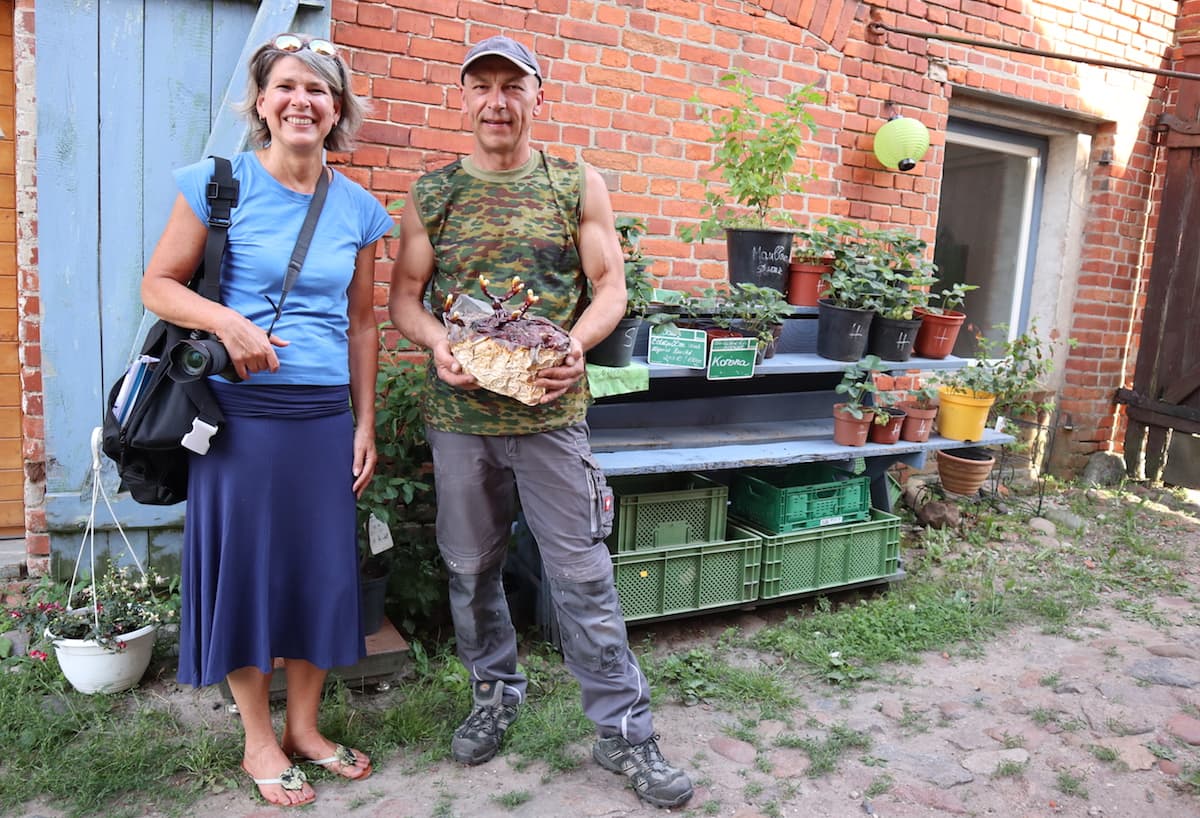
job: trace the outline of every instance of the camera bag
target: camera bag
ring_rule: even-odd
[[[151,505],[171,505],[186,500],[189,450],[183,444],[184,437],[197,428],[198,422],[215,431],[224,423],[224,417],[205,378],[181,384],[168,376],[170,349],[185,338],[207,337],[206,333],[190,330],[160,319],[150,328],[140,353],[158,361],[148,367],[145,376],[147,380],[133,396],[134,401],[120,422],[112,409],[130,372],[123,374],[111,388],[106,404],[102,444],[103,452],[116,463],[122,491],[128,491],[136,502]],[[210,209],[204,256],[188,285],[206,298],[219,302],[221,265],[232,208],[238,204],[239,182],[233,177],[231,162],[225,157],[214,157],[214,171],[206,191]]]

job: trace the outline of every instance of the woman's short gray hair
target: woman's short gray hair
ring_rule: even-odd
[[[250,141],[254,146],[264,146],[270,142],[271,136],[267,123],[257,115],[257,98],[265,88],[272,69],[279,60],[285,57],[292,57],[301,61],[326,83],[331,93],[341,104],[340,118],[323,143],[327,150],[338,152],[350,151],[354,146],[354,138],[366,115],[368,107],[365,101],[354,94],[350,86],[349,69],[340,56],[324,56],[308,48],[287,52],[276,48],[273,38],[256,50],[248,62],[246,96],[237,109],[249,122],[251,130]],[[311,38],[306,35],[298,35],[306,44]]]

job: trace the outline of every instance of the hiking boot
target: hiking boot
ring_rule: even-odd
[[[489,682],[480,680],[473,685],[474,710],[455,732],[451,744],[451,752],[454,759],[462,764],[473,765],[484,763],[494,757],[498,750],[505,731],[518,717],[518,704],[504,702],[502,698],[504,685],[501,681]]]
[[[628,776],[638,796],[643,800],[656,807],[665,808],[680,806],[689,800],[694,792],[688,774],[667,764],[656,742],[657,736],[653,736],[638,744],[632,744],[621,736],[599,738],[593,748],[593,757],[596,762],[610,771]]]

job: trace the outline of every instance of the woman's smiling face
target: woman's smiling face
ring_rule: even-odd
[[[335,98],[327,84],[301,60],[289,56],[276,61],[271,70],[264,88],[259,94],[256,106],[257,114],[265,120],[271,135],[271,142],[302,148],[314,147],[319,150],[340,116],[340,100]]]

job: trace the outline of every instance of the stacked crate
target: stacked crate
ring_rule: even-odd
[[[899,518],[870,507],[869,477],[844,475],[827,464],[815,463],[740,471],[734,475],[731,490],[731,510],[737,526],[760,539],[763,553],[758,598],[772,600],[894,576],[899,570]]]
[[[735,606],[758,600],[761,545],[758,535],[739,525],[727,523],[728,488],[701,475],[689,473],[672,473],[613,478],[609,481],[616,499],[614,529],[608,541],[614,566],[614,577],[626,621],[652,620],[702,610]]]

